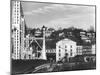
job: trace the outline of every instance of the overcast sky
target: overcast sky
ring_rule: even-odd
[[[22,2],[23,11],[24,13],[27,26],[32,28],[37,27],[42,27],[44,25],[48,27],[52,27],[57,29],[58,28],[60,27],[65,28],[72,27],[72,26],[85,29],[89,29],[91,25],[92,26],[95,27],[95,7],[93,6],[88,6],[72,5],[58,4],[44,3],[28,2]]]

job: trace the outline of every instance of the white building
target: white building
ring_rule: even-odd
[[[41,35],[41,31],[38,27],[35,32],[35,36],[40,36]]]
[[[81,31],[80,34],[81,37],[86,35],[86,32],[85,31]]]
[[[76,51],[76,42],[75,42],[71,40],[66,38],[66,39],[61,40],[56,43],[56,61],[58,61],[62,59],[65,55],[66,54],[68,54],[68,57],[73,57],[77,54]]]
[[[92,45],[92,54],[96,54],[96,45],[94,45],[96,44]]]
[[[52,28],[48,28],[50,29],[46,29],[45,34],[46,37],[51,37],[49,36],[53,33],[52,32],[56,31]]]
[[[12,29],[14,30],[13,35],[14,37],[13,38],[14,44],[13,42],[14,46],[14,47],[12,55],[13,59],[23,59],[23,55],[22,54],[24,50],[24,26],[25,22],[23,14],[21,5],[20,1],[12,1],[13,6],[12,7],[12,26],[13,28]]]

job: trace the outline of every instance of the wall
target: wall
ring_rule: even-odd
[[[66,39],[61,40],[56,43],[56,61],[61,60],[65,55],[65,53],[67,53],[69,58],[72,57],[74,57],[76,54],[76,42],[75,42],[71,40],[66,38]],[[65,51],[66,48],[67,51]],[[72,52],[72,56],[71,54]],[[66,47],[65,48],[65,46],[66,46]],[[59,50],[60,50],[60,51],[59,52]],[[71,52],[71,50],[72,50],[72,51]],[[59,56],[59,54],[60,54],[60,55]]]

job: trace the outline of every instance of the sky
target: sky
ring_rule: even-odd
[[[90,28],[91,26],[95,28],[95,7],[93,6],[86,6],[78,5],[62,4],[46,3],[29,2],[28,2],[22,2],[22,6],[24,15],[25,15],[25,19],[27,26],[31,28],[35,28],[42,27],[44,24],[47,27],[51,27],[56,29],[63,28],[74,27],[84,29],[86,30]]]

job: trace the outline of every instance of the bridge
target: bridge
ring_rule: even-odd
[[[36,58],[38,59],[39,58],[39,59],[44,59],[44,60],[47,60],[47,58],[46,58],[46,48],[45,48],[45,27],[43,26],[43,37],[40,37],[40,38],[39,37],[35,37],[35,36],[30,36],[30,34],[28,34],[25,39],[27,45],[26,45],[26,47],[25,47],[25,54],[26,54],[26,56],[29,56],[29,57]],[[30,47],[31,44],[33,43],[33,41],[38,45],[34,48],[35,53],[33,52],[33,49],[32,46]],[[37,40],[43,40],[43,42],[42,42],[42,47],[40,44]],[[39,57],[38,55],[40,55]],[[30,54],[27,54],[30,53]],[[38,49],[38,48],[40,48]],[[39,50],[39,49],[41,49]],[[33,45],[34,46],[34,45]],[[29,59],[29,58],[28,59]]]

